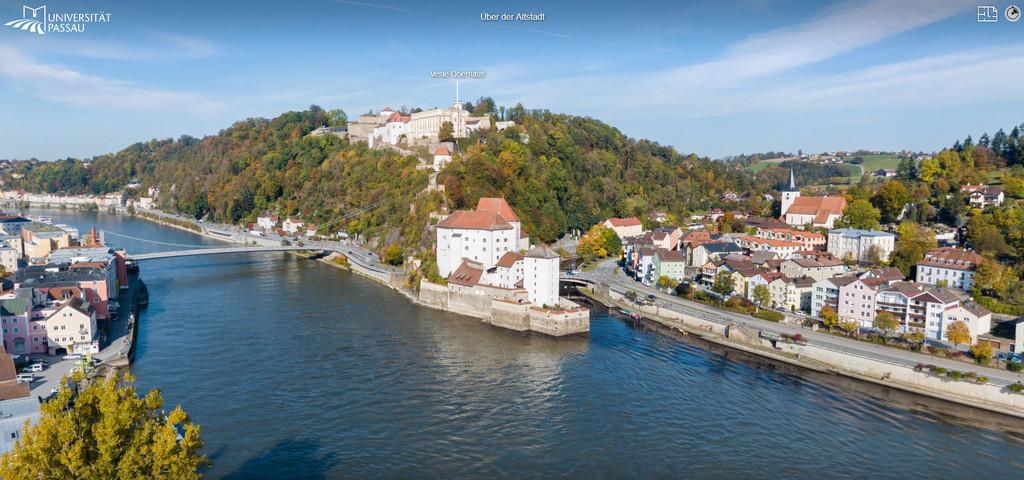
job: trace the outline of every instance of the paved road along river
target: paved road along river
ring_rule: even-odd
[[[335,268],[282,253],[158,259],[141,265],[152,300],[141,318],[138,354],[133,370],[143,388],[160,388],[169,404],[182,404],[199,424],[215,465],[208,473],[213,478],[533,478],[563,476],[582,478],[837,478],[1018,478],[1024,446],[1020,421],[835,377],[798,371],[649,330],[595,310],[589,336],[560,339],[503,331],[464,317],[416,307],[391,290]],[[102,214],[47,211],[54,219],[86,229],[91,225],[136,237],[182,244],[214,244],[195,235],[130,218]],[[174,248],[109,235],[108,242],[137,253]]]

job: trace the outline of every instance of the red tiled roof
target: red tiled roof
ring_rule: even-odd
[[[469,286],[474,286],[478,284],[483,272],[482,265],[464,259],[457,269],[450,274],[448,278],[448,282],[458,285]]]
[[[943,248],[934,249],[926,253],[925,258],[917,265],[929,266],[956,270],[973,271],[985,258],[975,252],[952,247],[941,247]]]
[[[637,217],[632,217],[620,218],[614,217],[607,220],[613,227],[637,226],[642,225],[641,221]]]
[[[685,262],[685,256],[679,251],[675,250],[671,250],[660,248],[656,250],[656,254],[662,262]]]
[[[447,147],[443,145],[441,145],[436,148],[434,155],[437,156],[448,156],[451,154],[450,153]]]
[[[485,197],[479,199],[476,209],[479,211],[491,211],[501,215],[507,222],[515,222],[520,221],[518,217],[504,198],[498,197]]]
[[[846,201],[845,197],[835,196],[827,196],[823,197],[797,197],[785,213],[786,214],[816,215],[818,217],[825,215],[827,220],[827,215],[841,215],[846,205]]]
[[[523,256],[515,252],[509,251],[504,254],[496,263],[496,266],[507,268],[511,268],[515,263],[522,260]]]
[[[485,230],[505,230],[514,228],[502,216],[492,211],[459,210],[454,212],[436,225],[440,228],[447,228],[472,229]]]

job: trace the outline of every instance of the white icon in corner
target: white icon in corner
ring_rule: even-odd
[[[979,5],[977,8],[977,22],[984,23],[991,23],[998,22],[999,15],[998,14],[998,10],[995,6],[989,5]]]
[[[1020,17],[1021,12],[1019,7],[1015,5],[1010,5],[1005,9],[1004,14],[1007,20],[1011,22],[1016,22]]]

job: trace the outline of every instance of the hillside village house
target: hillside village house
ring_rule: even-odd
[[[844,274],[848,269],[844,263],[831,257],[825,258],[791,258],[782,262],[779,267],[779,271],[791,278],[804,277],[809,277],[817,281]]]
[[[874,300],[873,293],[879,286],[902,280],[903,275],[897,268],[886,268],[867,271],[862,273],[822,279],[816,282],[813,287],[811,310],[811,315],[820,319],[820,312],[824,307],[829,306],[838,313],[841,319],[860,321],[869,316],[863,313],[874,310]],[[857,281],[861,281],[857,286],[851,286]]]
[[[871,230],[862,230],[845,228],[828,231],[827,251],[839,259],[845,259],[849,258],[860,262],[867,261],[873,249],[878,253],[880,260],[887,261],[895,245],[895,235],[891,233]]]
[[[691,266],[703,266],[707,263],[716,260],[722,260],[726,255],[743,253],[743,249],[733,242],[721,241],[716,242],[704,243],[694,248],[691,254]]]
[[[826,242],[826,237],[822,234],[815,232],[797,230],[786,228],[757,228],[756,235],[761,238],[790,242],[794,242],[800,244],[803,251],[810,251],[824,249]]]
[[[802,244],[788,241],[764,238],[746,235],[735,238],[735,243],[741,247],[754,252],[772,252],[780,259],[787,259],[794,254],[802,249]]]
[[[435,150],[433,157],[433,168],[436,172],[442,170],[452,159],[451,153],[446,145],[439,145]]]
[[[300,220],[290,218],[286,218],[282,223],[282,229],[285,233],[294,235],[298,233],[303,229],[305,224]]]
[[[952,247],[942,247],[927,252],[924,258],[917,264],[915,280],[921,283],[935,285],[942,283],[949,287],[969,291],[973,288],[973,277],[978,265],[985,261],[984,257],[973,251]]]
[[[258,228],[264,231],[271,231],[275,229],[279,221],[279,217],[275,215],[265,214],[257,217],[256,222]]]
[[[989,206],[998,206],[1002,205],[1005,199],[1004,191],[1002,187],[995,186],[975,185],[965,185],[961,187],[961,191],[968,194],[968,203],[972,206],[983,209]]]
[[[846,198],[841,196],[802,197],[799,190],[795,184],[795,176],[791,169],[788,187],[781,194],[781,218],[788,224],[794,226],[811,225],[815,227],[833,228],[835,221],[842,217],[842,213],[846,206]]]
[[[635,217],[617,218],[612,217],[606,220],[602,225],[613,230],[617,234],[620,239],[628,238],[641,235],[643,233],[643,229],[641,221]]]

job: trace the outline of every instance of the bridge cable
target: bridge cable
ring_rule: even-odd
[[[143,242],[168,246],[183,247],[196,249],[215,248],[223,248],[223,246],[217,245],[193,245],[164,242],[126,235],[106,230],[102,230],[104,235],[110,234],[116,236]]]

